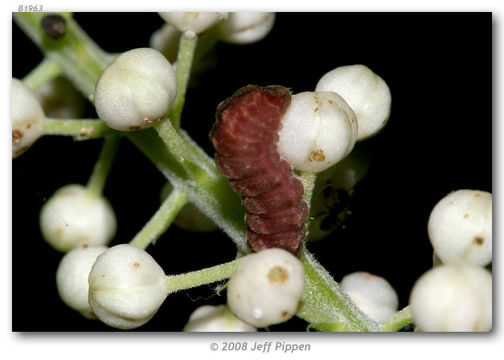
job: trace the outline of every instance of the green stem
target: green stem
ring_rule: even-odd
[[[177,86],[177,94],[174,103],[170,112],[169,117],[176,128],[180,128],[181,116],[185,101],[186,92],[190,76],[195,51],[198,40],[197,35],[193,34],[189,35],[188,31],[181,34],[176,66]]]
[[[70,14],[60,13],[66,20],[66,32],[64,36],[57,39],[53,39],[45,35],[41,29],[40,25],[43,18],[47,13],[38,12],[36,13],[19,13],[13,13],[13,18],[20,28],[30,37],[33,42],[41,48],[48,59],[60,65],[65,74],[86,97],[90,97],[94,92],[94,86],[98,78],[110,61],[110,57],[95,44],[92,40],[80,27],[73,19]]]
[[[87,185],[87,189],[88,193],[92,195],[97,197],[101,196],[109,172],[119,145],[119,141],[120,139],[119,135],[112,135],[106,137],[99,156]]]
[[[225,263],[208,268],[183,274],[175,275],[166,277],[166,285],[170,293],[203,285],[223,280],[230,278],[237,264],[238,259]]]
[[[62,74],[62,70],[59,64],[49,59],[46,58],[27,75],[23,78],[23,82],[33,91],[38,90],[42,85],[51,80]]]
[[[43,135],[52,135],[73,136],[75,140],[86,140],[104,137],[115,133],[115,131],[107,126],[102,120],[96,119],[58,119],[46,118],[44,122]]]
[[[187,202],[187,197],[183,192],[176,188],[174,188],[170,194],[150,220],[144,226],[138,234],[131,240],[130,244],[139,248],[145,249],[152,243],[153,243],[166,231],[173,221],[178,213]]]
[[[321,264],[305,249],[300,260],[304,264],[305,272],[305,291],[297,312],[297,316],[309,322],[313,328],[325,331],[348,331],[352,332],[359,331],[379,331],[378,324],[367,317],[350,299],[347,295],[342,292],[339,286]]]
[[[384,332],[395,332],[400,330],[407,325],[413,323],[413,319],[411,311],[410,306],[408,306],[403,309],[397,312],[391,316],[380,323],[380,330]]]

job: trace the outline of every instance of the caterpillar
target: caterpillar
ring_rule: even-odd
[[[293,173],[289,164],[281,158],[277,150],[281,120],[291,103],[291,95],[289,90],[281,86],[260,87],[255,85],[248,85],[238,90],[229,98],[218,105],[216,113],[216,121],[210,133],[210,138],[215,149],[215,163],[220,172],[229,179],[232,189],[242,197],[242,203],[246,210],[245,221],[247,225],[247,243],[254,252],[270,248],[282,248],[299,257],[306,232],[304,223],[308,213],[308,206],[302,198],[304,190],[303,184]]]

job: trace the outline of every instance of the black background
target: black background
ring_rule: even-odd
[[[464,188],[491,191],[492,183],[492,18],[490,13],[373,13],[279,13],[270,36],[255,44],[242,46],[219,43],[205,61],[206,69],[195,76],[188,91],[182,126],[209,152],[213,154],[208,137],[217,104],[245,84],[278,84],[291,88],[294,93],[313,90],[320,77],[337,66],[363,63],[382,77],[390,87],[393,101],[390,121],[379,135],[357,145],[372,155],[372,164],[368,175],[356,187],[351,216],[346,230],[307,247],[338,281],[347,273],[363,270],[385,277],[398,291],[401,307],[406,306],[411,288],[417,278],[431,266],[432,252],[426,230],[429,213],[438,200],[451,191]],[[101,140],[74,143],[70,138],[46,137],[41,139],[27,152],[13,161],[13,280],[13,331],[113,331],[99,321],[90,321],[65,306],[58,297],[55,282],[55,272],[62,255],[49,247],[42,239],[38,225],[38,216],[41,206],[56,189],[68,183],[86,183],[101,147]],[[104,192],[115,208],[119,225],[117,235],[111,245],[128,242],[159,207],[159,192],[165,180],[152,164],[131,144],[124,139]],[[222,233],[192,234],[172,227],[148,250],[169,275],[214,265],[232,259],[235,254],[234,244]],[[75,20],[108,52],[120,52],[148,45],[149,35],[163,24],[162,20],[156,13],[75,13]],[[216,296],[209,285],[170,295],[154,318],[136,331],[181,331],[192,310],[201,305],[225,303],[225,294]],[[13,77],[22,78],[43,58],[40,52],[13,24]],[[272,326],[271,330],[304,331],[306,324],[297,318],[285,324]],[[86,116],[95,117],[94,110],[89,106]]]

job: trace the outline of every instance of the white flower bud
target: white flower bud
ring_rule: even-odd
[[[394,314],[397,310],[399,301],[397,293],[387,280],[382,277],[371,274],[367,272],[355,272],[345,276],[340,283],[341,290],[346,293],[359,308],[373,320],[378,322],[383,320]]]
[[[316,91],[330,91],[338,93],[350,106],[353,110],[356,116],[358,124],[358,135],[357,140],[361,140],[372,136],[379,132],[387,122],[390,114],[391,100],[390,90],[384,80],[364,65],[352,65],[339,67],[327,73],[321,78],[316,87]]]
[[[272,29],[275,19],[275,13],[263,12],[235,12],[229,14],[229,17],[218,25],[219,36],[221,41],[236,44],[248,44],[256,42],[263,39]]]
[[[142,129],[150,127],[168,113],[174,101],[177,90],[176,74],[168,60],[159,51],[149,48],[139,48],[122,53],[107,67],[100,77],[96,85],[94,96],[94,101],[98,115],[111,128],[122,131],[129,131]]]
[[[17,157],[27,150],[38,138],[42,136],[43,130],[43,124],[45,119],[45,115],[43,110],[35,95],[24,83],[14,77],[12,80],[11,99],[12,121],[12,156]]]
[[[257,327],[263,327],[287,321],[295,314],[298,304],[302,297],[304,290],[304,268],[300,261],[290,253],[282,249],[272,248],[248,255],[239,260],[237,267],[228,284],[227,291],[227,302],[232,312],[242,320]]]
[[[430,215],[428,225],[428,232],[430,240],[436,254],[444,264],[451,264],[468,263],[481,266],[489,264],[492,260],[492,195],[487,192],[472,190],[458,190],[447,195],[435,206]]]
[[[179,41],[181,33],[172,25],[165,23],[162,27],[153,33],[150,38],[149,45],[150,47],[155,49],[161,53],[172,63],[176,61],[178,53]]]
[[[71,308],[79,312],[84,316],[88,318],[96,318],[90,307],[88,300],[88,291],[89,293],[88,279],[91,269],[98,256],[108,249],[104,246],[83,246],[74,249],[67,253],[60,261],[56,274],[56,282],[59,295],[65,304]]]
[[[492,327],[492,276],[488,270],[472,265],[440,265],[433,268],[420,277],[415,284],[410,295],[410,303],[414,321],[421,331],[434,332],[444,331],[457,332],[490,331]]]
[[[206,30],[228,16],[226,12],[162,12],[158,14],[166,21],[174,26],[181,32],[190,31],[198,34]]]
[[[55,192],[43,206],[40,215],[40,225],[43,237],[54,249],[63,252],[67,252],[77,247],[84,245],[94,246],[95,245],[107,245],[114,236],[117,228],[116,218],[113,209],[105,197],[96,197],[89,194],[85,186],[75,184],[71,184],[62,187]]]
[[[179,227],[188,231],[205,232],[213,231],[218,229],[214,222],[199,210],[195,205],[191,203],[187,203],[179,212],[174,220],[174,224]],[[161,201],[164,201],[169,195],[173,188],[173,187],[168,181],[163,187],[161,194]]]
[[[335,93],[329,92],[304,92],[292,96],[291,105],[282,120],[282,127],[279,133],[278,149],[281,156],[297,170],[315,172],[320,172],[334,165],[344,158],[353,149],[357,136],[357,123],[353,111],[343,99]]]
[[[168,290],[165,284],[165,273],[155,260],[145,251],[128,244],[122,244],[111,248],[98,257],[90,272],[89,279],[89,304],[98,318],[109,326],[121,329],[131,329],[139,327],[149,321],[157,311],[168,295]]]
[[[255,327],[245,323],[233,315],[233,314],[226,305],[213,306],[209,305],[205,305],[198,308],[191,314],[188,322],[184,328],[184,332],[256,332],[257,330]]]

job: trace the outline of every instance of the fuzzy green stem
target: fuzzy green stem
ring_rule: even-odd
[[[14,13],[13,18],[20,28],[30,37],[33,42],[41,48],[48,59],[55,62],[61,67],[65,74],[83,94],[87,97],[91,96],[94,92],[94,86],[98,78],[110,61],[110,57],[95,44],[92,40],[80,27],[73,19],[70,13],[60,13],[66,20],[66,30],[65,35],[57,39],[53,39],[44,34],[40,25],[42,20],[48,13],[36,12],[38,13]]]
[[[98,197],[102,195],[103,189],[105,185],[106,179],[109,173],[116,153],[119,145],[120,135],[111,135],[106,137],[99,156],[87,185],[87,189],[88,193],[94,196]]]
[[[43,85],[47,82],[53,79],[62,74],[62,70],[59,64],[49,59],[46,58],[27,75],[23,78],[23,82],[33,91],[37,90]]]
[[[168,289],[169,293],[196,287],[230,278],[236,267],[238,260],[233,260],[233,261],[225,263],[208,268],[183,274],[168,276],[166,278],[166,286]]]
[[[408,306],[403,309],[397,312],[391,316],[380,323],[380,330],[384,332],[395,332],[400,330],[407,325],[413,323],[413,319],[411,311],[410,306]]]
[[[151,243],[154,244],[157,239],[166,231],[182,208],[187,202],[187,197],[183,192],[176,188],[174,188],[170,194],[165,200],[161,206],[135,237],[131,240],[130,244],[142,249],[146,249]]]
[[[177,129],[180,127],[181,118],[182,112],[185,102],[186,91],[190,77],[194,55],[198,39],[197,35],[193,34],[189,35],[189,32],[185,32],[181,35],[176,66],[177,86],[177,94],[170,112],[169,117],[172,122]]]
[[[305,272],[305,291],[296,315],[310,323],[313,328],[325,331],[341,331],[358,332],[379,331],[378,324],[371,320],[363,313],[359,309],[350,299],[347,295],[342,292],[339,286],[332,277],[316,259],[305,249],[300,260],[304,264]]]
[[[46,118],[44,122],[43,135],[50,135],[73,136],[75,140],[86,140],[104,137],[115,133],[116,131],[108,127],[102,120],[96,119],[60,119]]]

